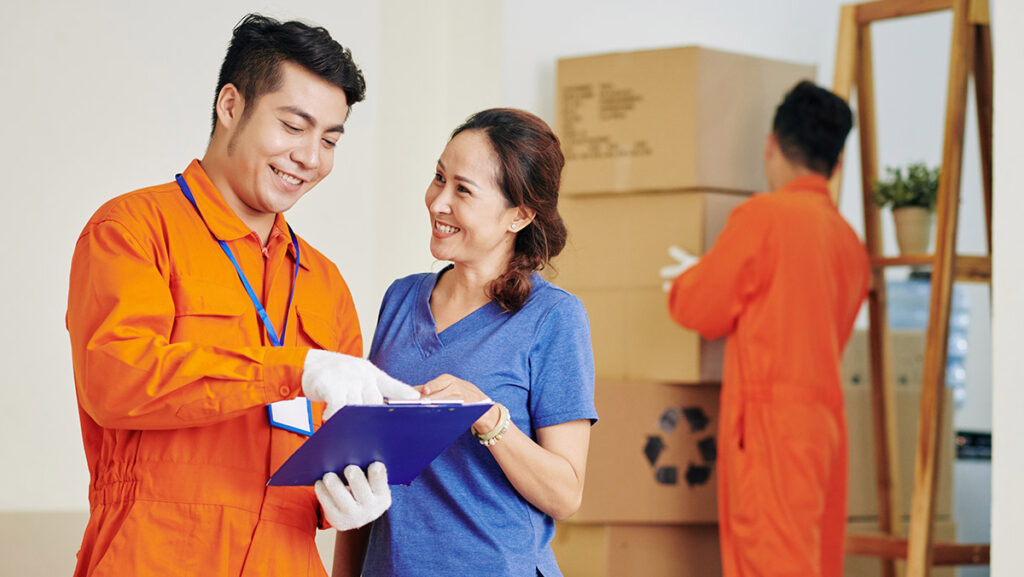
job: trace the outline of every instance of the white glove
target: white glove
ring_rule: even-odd
[[[344,531],[361,527],[380,517],[391,506],[392,500],[385,465],[380,462],[374,462],[368,468],[368,477],[357,465],[349,465],[343,470],[348,483],[348,488],[334,472],[328,473],[321,479],[315,482],[314,489],[326,519],[337,530]]]
[[[681,248],[676,246],[669,246],[668,253],[677,263],[660,268],[660,276],[665,280],[662,285],[662,290],[667,293],[670,290],[673,280],[685,271],[694,265],[699,261],[699,257],[693,255]]]
[[[302,380],[303,393],[309,400],[328,403],[323,415],[325,421],[342,407],[348,404],[381,404],[384,397],[404,399],[417,399],[421,396],[415,389],[391,377],[366,360],[361,358],[323,350],[311,349],[305,359]]]

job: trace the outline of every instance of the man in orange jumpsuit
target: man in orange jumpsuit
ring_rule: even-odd
[[[346,471],[352,493],[331,473],[315,487],[267,487],[268,478],[312,432],[326,414],[349,402],[380,402],[382,395],[415,398],[419,394],[363,361],[361,335],[349,290],[334,264],[292,233],[282,214],[332,170],[334,149],[351,105],[364,98],[365,80],[349,54],[324,29],[249,15],[235,28],[218,82],[213,134],[203,160],[194,160],[174,182],[132,192],[109,201],[91,218],[78,240],[72,263],[67,315],[84,446],[90,473],[90,518],[78,557],[76,575],[326,575],[313,540],[317,527],[355,528],[379,516],[390,503],[385,470],[371,465],[369,479],[360,470]]]
[[[776,112],[763,159],[771,193],[754,196],[734,209],[713,248],[672,282],[669,298],[671,318],[710,339],[727,336],[719,431],[719,519],[724,576],[841,577],[847,500],[847,429],[838,366],[868,285],[869,263],[863,244],[829,199],[827,180],[837,165],[853,119],[849,107],[837,95],[804,81],[788,93]],[[689,259],[676,252],[684,267]]]

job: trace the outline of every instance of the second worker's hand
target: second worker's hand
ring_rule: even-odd
[[[674,280],[684,272],[693,266],[699,261],[699,257],[693,255],[678,246],[670,246],[668,249],[669,256],[677,263],[660,268],[660,275],[663,280],[662,289],[665,293],[669,291]]]
[[[302,378],[302,392],[309,400],[328,403],[323,415],[325,421],[342,407],[351,404],[382,404],[384,397],[400,399],[417,399],[421,396],[415,389],[391,377],[368,361],[361,358],[323,350],[311,349],[306,356]]]

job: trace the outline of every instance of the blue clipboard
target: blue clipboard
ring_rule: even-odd
[[[342,470],[351,463],[364,468],[376,460],[386,464],[390,484],[408,485],[439,455],[462,434],[467,433],[471,425],[491,407],[492,403],[456,404],[422,404],[353,405],[345,406],[323,424],[272,476],[267,484],[273,486],[311,486],[328,472],[337,472],[343,479]]]

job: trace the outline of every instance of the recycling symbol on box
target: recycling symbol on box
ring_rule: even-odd
[[[711,420],[700,407],[668,407],[658,420],[658,427],[666,435],[672,435],[683,420],[687,423],[692,437],[706,430]],[[710,477],[717,455],[717,445],[713,434],[708,434],[697,441],[697,446],[702,462],[698,463],[688,463],[684,476],[686,482],[691,488],[706,484]],[[654,470],[655,479],[659,484],[674,485],[679,484],[679,468],[675,465],[658,465],[658,459],[667,447],[663,435],[648,435],[644,450],[644,454]]]

